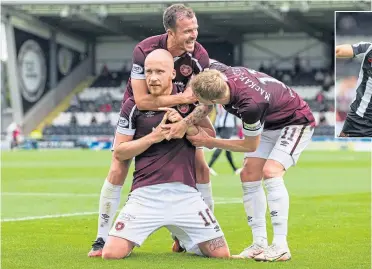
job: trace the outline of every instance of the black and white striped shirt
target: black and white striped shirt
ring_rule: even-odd
[[[357,56],[362,56],[363,60],[360,68],[359,77],[357,82],[356,91],[356,96],[351,106],[351,112],[356,114],[361,117],[372,120],[372,104],[371,100],[372,94],[372,42],[361,42],[353,45],[352,46],[355,58]]]

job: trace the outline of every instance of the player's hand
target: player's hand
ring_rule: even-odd
[[[191,88],[192,87],[187,87],[183,93],[181,94],[184,99],[184,103],[187,104],[192,104],[196,102],[197,102],[197,98],[195,97]]]
[[[168,113],[170,112],[166,112],[164,115],[162,120],[156,128],[153,128],[153,132],[151,134],[152,142],[154,143],[158,143],[164,140],[165,139],[167,134],[169,134],[169,131],[168,133],[163,131],[164,130],[160,127],[165,124],[165,123],[168,118]]]
[[[195,135],[189,136],[191,135],[187,135],[186,138],[196,147],[205,147],[212,148],[214,147],[209,145],[210,139],[211,138],[201,127],[197,126],[199,132]]]
[[[183,118],[176,109],[172,108],[164,107],[157,109],[159,110],[169,112],[167,118],[168,116],[168,120],[173,123],[181,121]]]
[[[166,138],[168,141],[172,139],[179,139],[183,138],[186,132],[188,127],[186,122],[183,120],[180,121],[175,123],[169,124],[163,124],[161,127],[164,131],[168,129],[169,133],[166,137]]]

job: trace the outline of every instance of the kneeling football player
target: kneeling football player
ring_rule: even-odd
[[[180,121],[191,112],[194,107],[193,105],[180,105],[174,108],[168,108],[163,111],[139,111],[132,97],[125,102],[120,118],[117,130],[126,136],[125,140],[114,149],[114,156],[121,162],[135,157],[135,168],[133,181],[129,197],[110,231],[108,239],[103,249],[102,255],[103,259],[118,259],[128,256],[135,246],[141,246],[148,236],[160,228],[165,227],[177,237],[186,251],[205,256],[222,258],[230,257],[230,252],[220,225],[196,188],[195,163],[195,148],[186,138],[166,140],[167,132],[161,128],[162,123]],[[175,75],[172,55],[165,50],[159,49],[150,53],[146,58],[145,65],[146,82],[151,94],[158,95],[165,95],[176,94],[182,90],[171,83]],[[208,118],[199,122],[199,127],[211,135],[216,135]],[[187,130],[187,135],[195,135],[198,131],[197,127],[193,126]]]

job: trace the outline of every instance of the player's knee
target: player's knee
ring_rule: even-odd
[[[102,258],[106,260],[113,259],[122,259],[126,257],[127,257],[130,252],[131,251],[119,251],[117,248],[116,250],[112,248],[104,248],[102,252]]]
[[[256,169],[246,166],[245,165],[240,173],[240,177],[242,182],[249,182],[261,180],[262,176],[262,172]]]
[[[273,162],[267,162],[264,166],[262,171],[264,179],[268,179],[278,177],[282,177],[285,171],[283,166],[281,164]]]

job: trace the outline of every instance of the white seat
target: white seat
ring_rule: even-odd
[[[119,119],[119,113],[110,113],[109,116],[111,124],[111,125],[116,126]]]
[[[62,112],[53,120],[52,124],[58,126],[64,126],[69,125],[71,118],[72,113],[66,112]]]
[[[92,114],[91,112],[79,112],[81,113],[76,113],[77,123],[78,125],[83,126],[89,126],[91,124]]]

